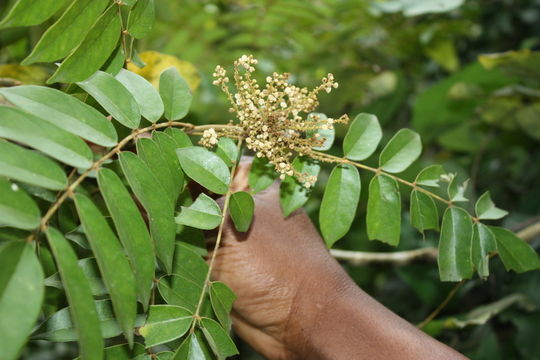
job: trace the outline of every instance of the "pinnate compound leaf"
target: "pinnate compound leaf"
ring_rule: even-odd
[[[73,2],[60,18],[51,26],[47,30],[28,56],[21,64],[26,65],[38,62],[48,62],[60,59],[68,55],[84,38],[86,34],[93,24],[109,3],[109,0],[79,0]]]
[[[164,105],[158,92],[148,81],[141,76],[125,69],[121,69],[116,75],[115,78],[129,91],[136,101],[139,107],[141,115],[151,122],[154,123],[161,118],[164,112]]]
[[[355,117],[348,130],[343,142],[343,151],[346,158],[357,161],[363,160],[371,156],[376,149],[382,137],[382,131],[378,120],[376,116],[371,114],[361,113]]]
[[[0,29],[10,27],[32,26],[40,24],[48,19],[56,13],[64,4],[67,0],[17,0],[4,18],[0,21]]]
[[[163,201],[168,198],[166,191],[160,186],[158,181],[149,168],[142,160],[133,153],[129,152],[121,152],[119,156],[120,163],[123,171],[133,192],[142,204],[149,215],[150,231],[157,257],[164,265],[167,271],[170,272],[172,265],[176,226],[174,222],[174,209],[169,201]]]
[[[188,331],[193,321],[193,314],[188,310],[180,306],[168,305],[152,305],[150,308],[148,317],[144,326],[139,329],[139,333],[145,338],[145,344],[147,348],[166,343],[181,337]]]
[[[118,240],[110,228],[107,222],[96,206],[89,198],[82,194],[75,194],[75,202],[82,225],[94,253],[105,284],[110,294],[116,316],[125,336],[130,344],[133,342],[133,330],[135,322],[136,312],[136,289],[134,275],[126,258]]]
[[[64,60],[60,66],[48,81],[48,83],[61,82],[72,83],[85,80],[93,74],[106,62],[110,55],[115,49],[121,33],[121,23],[117,12],[118,10],[116,6],[110,6],[99,18],[89,31],[84,39],[70,55]]]
[[[49,227],[46,232],[47,238],[57,264],[63,284],[64,289],[70,306],[71,318],[78,334],[79,350],[82,358],[90,360],[102,360],[103,339],[101,335],[97,313],[91,292],[89,283],[82,270],[78,265],[75,253],[67,241],[58,230]]]
[[[294,177],[290,176],[282,181],[280,188],[280,204],[285,216],[289,216],[291,213],[300,208],[307,202],[311,193],[311,190],[302,185]],[[293,167],[299,172],[314,176],[317,176],[320,170],[320,165],[314,161],[304,158],[297,157],[293,162]]]
[[[134,129],[138,127],[141,115],[137,102],[127,88],[112,75],[102,71],[98,71],[89,78],[83,81],[77,82],[78,85],[89,94],[115,119],[128,128]]]
[[[373,177],[370,183],[366,219],[368,236],[370,240],[379,240],[393,246],[399,245],[401,224],[401,201],[398,184],[393,178],[385,175],[378,175]]]
[[[159,92],[163,101],[165,108],[164,112],[167,119],[172,121],[181,119],[187,115],[192,101],[192,95],[188,84],[175,67],[171,67],[162,72],[159,83]]]
[[[210,286],[210,298],[213,310],[224,329],[229,330],[231,326],[230,313],[232,309],[232,305],[236,299],[236,296],[230,288],[225,284],[221,282],[213,282]]]
[[[38,317],[44,296],[44,275],[40,264],[31,245],[24,241],[11,241],[0,245],[0,264],[2,264],[2,275],[0,279],[0,327],[2,350],[2,358],[6,360],[14,360],[18,358],[18,353],[25,343]]]
[[[322,234],[328,248],[348,232],[355,217],[361,190],[361,183],[358,171],[355,167],[349,164],[342,164],[334,167],[327,182],[319,213],[319,221]]]
[[[246,232],[249,228],[253,219],[255,205],[254,201],[252,197],[249,193],[245,192],[237,192],[232,194],[230,200],[230,215],[233,221],[235,227],[237,231],[242,232]]]
[[[439,187],[439,183],[441,176],[445,174],[444,168],[440,165],[431,165],[420,171],[415,180],[415,184],[431,187]]]
[[[137,287],[137,292],[139,300],[145,309],[147,308],[150,296],[154,275],[154,252],[151,239],[148,230],[139,210],[119,176],[113,171],[103,167],[98,173],[98,185],[107,207],[114,222],[117,233],[122,244],[128,256],[135,279]]]
[[[234,343],[226,331],[222,328],[220,324],[213,320],[208,318],[202,318],[201,322],[202,326],[202,330],[204,334],[207,341],[214,352],[219,359],[226,359],[227,357],[235,355],[239,353]]]
[[[114,146],[117,142],[117,135],[113,125],[99,111],[75,98],[61,91],[51,88],[41,86],[29,85],[6,88],[0,88],[0,94],[12,103],[25,111],[66,131],[96,144],[107,147]]]
[[[92,152],[84,141],[60,128],[30,114],[16,108],[4,106],[0,106],[0,137],[15,141],[32,147],[62,162],[72,166],[85,169],[90,167],[92,163]]]
[[[232,139],[227,138],[223,137],[219,139],[217,146],[216,154],[230,167],[237,162],[238,156],[238,151],[237,146]]]
[[[443,216],[440,235],[438,259],[439,272],[441,281],[459,281],[463,279],[470,279],[473,273],[472,252],[472,245],[473,229],[471,217],[466,211],[458,207],[451,207],[446,210]]]
[[[154,24],[155,20],[155,7],[154,0],[138,0],[138,1],[133,8],[129,14],[128,27],[129,34],[135,38],[140,39],[146,37],[150,32]]]
[[[491,230],[485,225],[477,222],[473,227],[472,250],[472,260],[478,274],[481,278],[485,278],[489,276],[489,258],[491,253],[493,253],[497,250],[497,246],[495,236]]]
[[[0,177],[0,224],[6,226],[11,226],[20,229],[31,230],[35,228],[39,225],[41,217],[40,211],[36,204],[30,196],[17,185],[8,181],[4,178]]]
[[[307,134],[309,137],[313,137],[317,134],[319,135],[318,140],[324,140],[322,145],[313,147],[314,150],[320,151],[324,151],[328,150],[332,147],[335,137],[335,129],[332,125],[332,127],[328,129],[322,129],[320,128],[315,131],[313,130],[308,131]],[[308,116],[308,121],[317,121],[326,120],[327,116],[322,113],[310,113]]]
[[[403,171],[409,167],[419,156],[421,154],[422,146],[420,136],[410,129],[402,129],[397,132],[387,144],[382,151],[379,158],[379,167],[383,170],[392,173],[398,173]]]
[[[18,181],[52,190],[62,190],[67,184],[67,178],[64,172],[60,166],[49,158],[31,150],[29,150],[4,140],[0,139],[0,154],[3,154],[0,158],[0,175],[5,176]]]
[[[252,162],[249,173],[248,178],[248,183],[252,191],[256,193],[266,189],[274,183],[278,176],[277,172],[275,170],[273,165],[269,163],[266,158],[261,158],[255,157]]]
[[[426,194],[418,190],[412,190],[410,197],[411,201],[410,206],[410,212],[411,224],[423,233],[424,230],[431,229],[438,230],[439,226],[438,212],[437,207],[433,199]]]
[[[180,214],[175,219],[176,223],[185,225],[205,230],[210,230],[216,228],[221,223],[222,217],[221,210],[216,202],[212,198],[202,192],[192,205],[188,207],[182,206]]]
[[[191,146],[177,149],[176,152],[182,168],[187,175],[202,186],[211,191],[218,194],[226,194],[231,178],[230,172],[227,166],[220,157],[204,148],[196,146]]]
[[[507,215],[508,213],[507,211],[497,208],[491,199],[489,192],[485,192],[482,196],[479,197],[475,205],[475,211],[478,218],[482,220],[496,220],[501,218]]]
[[[499,227],[490,226],[489,228],[495,236],[499,255],[507,271],[513,270],[517,273],[520,273],[540,268],[540,260],[538,255],[532,247],[509,230]]]

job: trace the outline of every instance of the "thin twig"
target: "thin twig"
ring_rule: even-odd
[[[452,299],[459,289],[463,286],[466,281],[467,280],[462,280],[453,287],[441,304],[432,312],[421,322],[416,326],[421,329],[434,319],[448,304]]]
[[[200,318],[200,313],[204,299],[207,289],[210,284],[210,277],[219,248],[222,238],[224,226],[227,216],[229,205],[230,197],[232,194],[232,187],[234,179],[234,176],[238,162],[238,161],[233,164],[231,171],[231,178],[230,182],[225,198],[222,213],[222,218],[219,226],[215,244],[210,261],[209,266],[203,286],[194,315],[193,314],[194,321],[193,321],[190,329],[190,333],[194,332],[196,325]],[[242,144],[242,140],[239,140],[237,145],[238,153],[240,153],[241,148]]]

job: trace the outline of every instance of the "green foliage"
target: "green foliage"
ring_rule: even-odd
[[[229,215],[238,231],[248,231],[254,215],[253,194],[266,190],[278,178],[274,166],[264,158],[255,157],[248,176],[249,192],[230,190],[235,168],[243,151],[240,134],[224,123],[231,120],[205,79],[218,60],[224,64],[247,50],[261,54],[264,72],[285,69],[298,75],[292,80],[302,85],[331,69],[341,81],[339,95],[320,105],[328,115],[346,109],[357,115],[346,130],[340,126],[305,132],[325,139],[324,144],[297,156],[293,164],[297,172],[319,176],[319,184],[309,190],[290,175],[281,181],[280,202],[285,217],[303,206],[318,222],[327,246],[380,249],[378,241],[404,249],[429,246],[416,240],[419,230],[429,245],[436,244],[433,230],[441,229],[438,258],[440,280],[450,281],[493,276],[492,286],[503,277],[497,254],[506,269],[519,273],[540,268],[536,249],[505,228],[483,224],[486,219],[509,228],[537,209],[535,184],[538,129],[538,53],[526,50],[490,55],[459,69],[463,42],[473,36],[462,29],[475,27],[467,20],[422,15],[465,8],[463,17],[477,16],[461,1],[449,1],[442,6],[429,1],[391,0],[361,5],[330,0],[314,6],[301,1],[256,2],[255,6],[184,3],[181,12],[174,1],[31,1],[17,0],[5,14],[0,28],[39,25],[43,34],[31,51],[24,27],[0,32],[2,45],[16,38],[6,54],[17,53],[25,65],[62,60],[59,66],[44,65],[56,87],[29,85],[3,87],[6,80],[24,78],[0,68],[0,264],[0,331],[3,335],[2,356],[9,360],[18,358],[29,336],[32,350],[38,338],[56,342],[77,341],[81,359],[156,359],[221,359],[239,353],[230,336],[230,313],[236,297],[226,284],[211,281],[202,230],[216,229]],[[204,76],[199,95],[192,97],[192,83],[173,67],[162,71],[156,85],[124,68],[128,62],[141,65],[133,40],[147,37],[195,64]],[[433,334],[474,325],[481,326],[514,303],[525,304],[536,296],[530,289],[538,272],[529,274],[490,297],[512,294],[492,303],[430,323],[425,330]],[[444,285],[436,285],[433,265],[407,266],[397,272],[370,268],[356,271],[358,282],[407,283],[423,304],[409,317],[413,319],[437,303]],[[392,124],[402,125],[410,112],[396,113],[412,103],[411,119],[415,130],[401,129],[387,142],[378,119],[393,132]],[[192,144],[210,127],[220,135],[213,151]],[[518,206],[507,198],[527,189],[530,203]],[[518,316],[510,319],[521,332],[537,328]],[[229,203],[222,210],[210,193],[229,196]],[[508,213],[495,205],[490,196],[515,210],[501,222]],[[433,158],[444,163],[450,174],[440,165],[423,166]],[[453,173],[465,174],[472,162],[471,182]],[[383,137],[386,143],[377,160],[373,158]],[[360,171],[369,188],[361,196]],[[104,348],[104,338],[122,344]],[[166,26],[166,21],[183,26],[179,30]],[[476,190],[489,187],[490,191],[477,197]],[[531,346],[521,334],[515,342]],[[432,85],[418,79],[443,79]],[[322,112],[302,116],[328,118]],[[419,159],[423,145],[429,154]],[[483,286],[474,279],[469,288]],[[437,142],[440,148],[431,147],[430,140]],[[469,302],[479,305],[482,297]]]

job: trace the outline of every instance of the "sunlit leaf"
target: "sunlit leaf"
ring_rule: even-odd
[[[96,144],[108,147],[117,144],[117,135],[113,126],[107,118],[94,108],[63,92],[55,89],[41,86],[28,85],[8,88],[0,88],[0,94],[11,102],[25,111],[62,129]]]
[[[508,213],[507,211],[497,208],[491,199],[489,192],[485,192],[484,194],[479,197],[475,205],[475,211],[478,218],[484,220],[494,220],[499,219],[507,215]]]
[[[402,129],[397,132],[387,144],[382,151],[379,158],[379,167],[384,170],[391,173],[398,173],[403,171],[409,167],[419,156],[421,154],[422,146],[420,136],[416,133],[409,129]]]
[[[361,190],[361,183],[358,171],[355,167],[349,164],[342,164],[334,167],[327,182],[319,213],[319,221],[322,234],[327,246],[330,247],[348,232],[355,217]]]
[[[49,80],[48,83],[61,82],[72,83],[85,80],[97,71],[106,61],[115,48],[121,33],[121,24],[117,7],[111,5],[108,10],[100,16],[78,47],[67,57]]]
[[[58,230],[49,227],[46,232],[47,238],[59,269],[63,284],[70,307],[72,321],[78,334],[79,352],[84,359],[94,359],[98,360],[102,359],[103,340],[101,335],[97,313],[89,285],[88,281],[78,264],[75,253],[67,241]]]
[[[141,115],[137,102],[125,86],[117,80],[112,75],[102,71],[98,71],[86,80],[76,83],[89,94],[115,119],[125,126],[132,129],[137,128],[139,124]]]
[[[229,167],[236,163],[238,158],[238,151],[237,146],[232,139],[227,138],[223,137],[219,139],[217,146],[216,153]]]
[[[118,175],[114,171],[104,168],[98,172],[98,182],[99,188],[114,222],[118,236],[127,254],[130,261],[132,270],[136,280],[138,297],[145,309],[148,305],[154,276],[154,252],[150,236],[145,223],[141,215],[139,210]]]
[[[472,252],[472,242],[473,232],[471,216],[464,210],[457,207],[451,207],[446,210],[443,217],[440,236],[438,262],[440,278],[443,281],[458,281],[471,278],[473,273]]]
[[[369,187],[369,193],[366,219],[368,236],[370,240],[379,240],[394,246],[398,245],[400,239],[401,219],[401,201],[398,184],[395,180],[385,175],[376,175],[371,181]]]
[[[187,115],[191,104],[192,98],[188,83],[183,78],[175,67],[171,67],[162,72],[160,78],[159,91],[165,107],[165,117],[169,120],[177,120],[181,119]]]
[[[0,106],[0,137],[19,142],[34,148],[60,161],[72,166],[82,168],[87,168],[91,166],[92,162],[92,154],[90,150],[83,140],[39,118],[15,108],[3,106]]]
[[[233,221],[235,227],[237,231],[242,232],[246,232],[249,228],[253,219],[255,203],[252,197],[249,193],[245,192],[236,192],[230,196],[230,215]]]
[[[51,17],[65,4],[66,0],[17,0],[13,5],[7,14],[0,23],[0,27],[1,28],[38,25]]]
[[[183,190],[185,184],[183,171],[176,153],[176,149],[179,147],[169,133],[161,132],[154,132],[152,135],[152,139],[157,143],[161,151],[161,155],[165,160],[165,161],[173,180],[173,196],[175,201]],[[182,133],[182,130],[177,130]]]
[[[378,120],[375,115],[362,113],[357,115],[351,124],[343,141],[344,156],[352,160],[363,160],[369,157],[376,149],[382,137],[382,131]]]
[[[35,46],[30,54],[23,60],[22,64],[30,64],[38,62],[48,62],[60,59],[66,56],[82,41],[89,30],[108,4],[109,0],[79,0],[74,2],[55,23],[48,28]]]
[[[134,275],[120,245],[118,240],[97,207],[84,194],[75,194],[75,203],[84,229],[96,258],[101,273],[105,284],[110,294],[116,316],[125,335],[129,343],[133,343],[133,331],[136,314],[136,291]]]
[[[0,264],[2,264],[2,275],[0,279],[0,327],[2,350],[2,358],[8,360],[14,360],[18,358],[18,353],[26,342],[27,338],[35,324],[39,314],[44,295],[43,272],[40,264],[31,245],[23,241],[11,241],[0,246]]]
[[[231,178],[229,169],[222,159],[215,154],[201,147],[192,146],[181,148],[176,150],[177,155],[183,170],[189,177],[204,187],[213,192],[219,194],[226,194]]]
[[[190,138],[189,137],[183,130],[175,128],[170,127],[165,130],[165,133],[171,136],[178,148],[188,147],[193,145]]]
[[[153,86],[149,82],[139,75],[125,69],[121,69],[115,77],[119,82],[123,84],[135,99],[139,107],[141,115],[151,122],[155,122],[160,119],[164,111],[164,105],[159,94]]]
[[[188,207],[182,206],[180,214],[175,219],[176,223],[194,227],[199,229],[210,230],[216,228],[220,223],[222,219],[221,210],[216,202],[206,194],[201,193],[192,205]]]
[[[154,0],[138,0],[138,1],[130,12],[129,16],[128,25],[128,31],[130,35],[138,39],[146,37],[150,32],[154,24],[155,20],[155,9]]]
[[[441,176],[445,174],[444,168],[440,165],[431,165],[420,171],[415,180],[415,184],[431,187],[439,187],[439,183]]]
[[[170,305],[152,305],[149,310],[149,314],[145,325],[139,329],[139,333],[145,338],[145,345],[148,348],[174,340],[183,336],[189,329],[193,321],[193,314],[188,310],[182,307]]]

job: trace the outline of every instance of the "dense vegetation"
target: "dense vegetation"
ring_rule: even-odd
[[[281,203],[285,216],[303,205],[320,229],[325,241],[359,285],[397,313],[474,359],[540,358],[540,346],[535,336],[540,326],[540,263],[537,253],[540,242],[540,66],[538,22],[540,11],[538,0],[455,0],[443,2],[398,0],[354,2],[341,0],[307,1],[252,1],[94,0],[84,1],[19,0],[0,3],[0,236],[0,325],[2,357],[31,359],[66,358],[101,359],[104,346],[106,359],[224,358],[240,352],[239,358],[258,358],[246,345],[229,337],[229,312],[235,297],[226,284],[207,281],[210,274],[202,230],[218,228],[229,212],[239,232],[248,230],[254,205],[251,196],[282,175]],[[229,186],[240,153],[256,155],[250,177],[251,192],[231,193]],[[190,196],[190,180],[227,199],[221,209],[210,195]],[[248,85],[252,79],[278,90],[259,94]],[[334,215],[344,221],[324,221]]]

